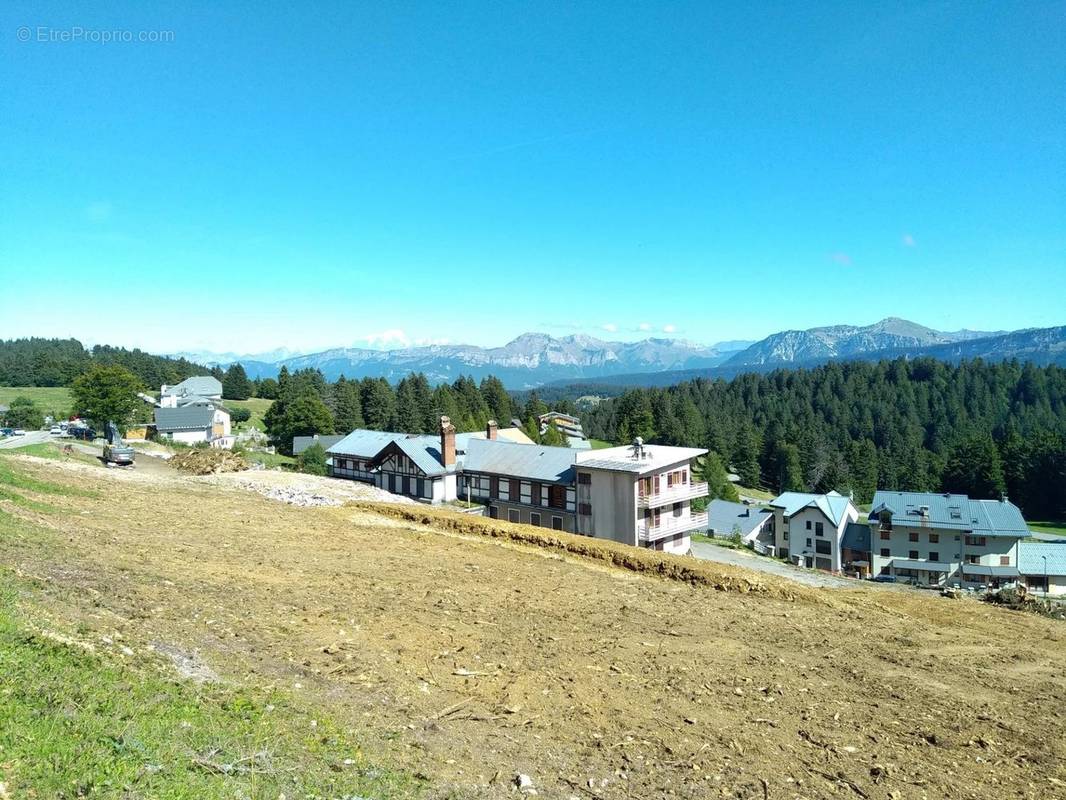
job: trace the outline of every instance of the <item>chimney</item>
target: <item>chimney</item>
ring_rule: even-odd
[[[487,423],[486,436],[488,440],[497,440],[498,425],[496,421],[490,418]]]
[[[453,466],[456,461],[455,428],[451,423],[449,416],[441,416],[440,421],[441,451],[441,457],[443,466],[448,467]]]

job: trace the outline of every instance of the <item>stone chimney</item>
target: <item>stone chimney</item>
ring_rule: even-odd
[[[497,440],[498,426],[496,421],[492,419],[489,419],[487,425],[486,436],[488,440]]]
[[[443,466],[448,467],[453,466],[456,461],[455,427],[452,425],[448,416],[441,416],[440,421],[441,451],[441,457]]]

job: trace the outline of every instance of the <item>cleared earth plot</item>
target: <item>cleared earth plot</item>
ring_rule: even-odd
[[[723,566],[602,546],[577,537],[409,507],[294,507],[206,479],[104,470],[89,464],[5,456],[0,461],[0,569],[5,587],[0,659],[23,665],[15,686],[6,678],[0,699],[0,779],[14,797],[43,786],[40,797],[92,780],[97,796],[300,797],[513,797],[520,773],[545,797],[964,798],[1066,796],[1066,628],[1061,622],[923,593],[885,589],[817,590]],[[76,665],[56,670],[47,702],[17,686],[40,680],[27,665],[27,650]],[[110,711],[90,696],[89,674],[128,688],[129,700]],[[112,773],[78,753],[103,741],[118,765]]]

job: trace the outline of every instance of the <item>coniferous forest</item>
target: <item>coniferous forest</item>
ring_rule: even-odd
[[[589,436],[627,443],[638,435],[651,442],[708,447],[739,475],[741,484],[770,490],[853,491],[857,502],[868,503],[876,489],[965,492],[975,497],[998,497],[1004,492],[1033,519],[1066,518],[1066,370],[1056,366],[975,361],[952,365],[931,359],[833,363],[816,368],[742,375],[730,381],[698,379],[666,388],[635,389],[595,405],[582,415]]]

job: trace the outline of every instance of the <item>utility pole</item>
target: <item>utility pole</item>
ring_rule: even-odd
[[[1049,594],[1049,582],[1047,564],[1047,555],[1042,556],[1044,567],[1044,575],[1045,581],[1044,590],[1045,598],[1047,598]]]

